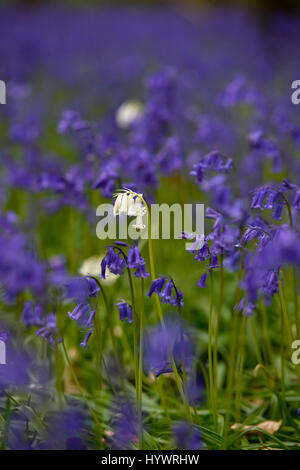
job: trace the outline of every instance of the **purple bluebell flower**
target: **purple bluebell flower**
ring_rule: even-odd
[[[298,189],[296,193],[292,204],[293,208],[294,208],[298,211],[300,211],[300,189]]]
[[[7,421],[7,430],[6,435],[4,439],[6,449],[13,450],[33,450],[34,437],[30,436],[28,432],[28,419],[17,410],[12,412]]]
[[[117,402],[112,404],[112,419],[111,423],[113,434],[108,440],[110,448],[123,450],[126,449],[131,449],[133,445],[137,444],[139,436],[139,424],[136,406],[131,402],[131,401],[119,400]]]
[[[113,195],[116,189],[116,181],[120,179],[118,174],[114,171],[110,170],[104,170],[96,181],[92,186],[92,189],[100,189],[101,193],[103,197],[111,198]]]
[[[54,347],[57,334],[57,329],[56,316],[53,314],[49,314],[46,318],[45,322],[43,327],[38,330],[35,334],[40,337],[41,337],[46,340],[48,344],[52,347]],[[62,339],[58,339],[59,342]]]
[[[265,272],[264,282],[262,286],[262,289],[267,299],[271,299],[275,294],[279,292],[279,279],[278,281],[279,273],[279,269],[271,269]]]
[[[283,197],[282,188],[270,185],[264,185],[254,190],[253,193],[251,205],[251,209],[261,209],[259,210],[269,209],[273,210],[272,217],[277,220],[281,220],[282,212],[283,207],[286,203]]]
[[[7,331],[1,329],[0,339],[6,343],[6,364],[0,364],[0,389],[4,388],[5,389],[12,387],[22,388],[29,386],[30,383],[35,383],[35,381],[42,383],[43,381],[43,373],[47,371],[47,368],[45,364],[42,365],[43,371],[39,370],[38,366],[34,361],[34,357],[32,352],[23,348],[14,345],[12,334]]]
[[[122,300],[115,305],[118,305],[119,311],[120,320],[123,321],[127,320],[129,324],[133,322],[132,312],[132,308],[131,305],[126,302]]]
[[[223,172],[227,172],[231,169],[233,164],[232,159],[226,157],[216,151],[212,151],[204,156],[199,162],[194,165],[194,169],[190,173],[191,175],[196,177],[196,182],[201,183],[203,179],[203,176],[206,171],[211,171],[223,173]]]
[[[80,277],[73,278],[68,281],[66,285],[66,294],[65,294],[67,298],[71,299],[78,304],[87,303],[89,298],[93,297],[97,297],[99,292],[100,288],[94,278],[90,276]]]
[[[203,444],[201,432],[200,428],[196,426],[189,422],[182,421],[180,422],[174,423],[172,427],[173,433],[176,449],[185,450],[199,450],[203,448]]]
[[[12,300],[20,293],[29,289],[36,295],[40,295],[45,291],[46,283],[46,273],[45,264],[35,257],[29,247],[29,243],[25,236],[19,233],[5,234],[0,233],[0,281],[2,284],[8,300]]]
[[[35,304],[31,301],[27,301],[24,306],[24,307],[21,320],[25,325],[27,329],[31,326],[42,326],[44,323],[42,306],[39,303]]]
[[[40,442],[37,447],[38,449],[45,450],[82,450],[86,448],[89,437],[90,429],[89,418],[87,410],[81,406],[75,404],[71,404],[68,406],[59,410],[52,410],[47,413],[44,420],[45,424],[45,431]]]
[[[145,261],[143,257],[141,255],[139,249],[137,245],[134,245],[129,248],[127,260],[127,264],[128,268],[132,269],[136,269],[136,272],[134,273],[135,277],[141,277],[145,278],[149,277],[149,273],[145,271]]]
[[[200,280],[199,280],[197,285],[202,288],[205,288],[206,287],[206,283],[209,272],[207,271],[205,272],[204,272],[200,278]]]
[[[247,243],[251,242],[252,240],[257,239],[259,242],[259,250],[262,250],[272,238],[272,234],[267,230],[271,230],[264,224],[266,228],[256,225],[251,226],[247,227],[241,238],[238,246],[245,247]]]
[[[101,262],[101,276],[104,280],[105,278],[105,272],[107,267],[113,274],[117,275],[121,275],[124,273],[123,270],[125,268],[125,264],[126,264],[124,259],[119,252],[115,252],[114,248],[110,247]]]
[[[153,293],[155,293],[159,295],[162,291],[164,285],[167,278],[166,276],[162,276],[162,277],[155,279],[152,283],[147,295],[150,297],[151,297]]]
[[[49,263],[49,271],[48,275],[50,284],[51,284],[56,287],[60,287],[67,284],[68,283],[68,279],[69,277],[66,268],[66,258],[63,256],[55,256],[50,258]]]
[[[80,344],[80,346],[84,347],[86,349],[90,348],[87,345],[88,342],[92,334],[92,331],[88,331],[86,334],[85,338],[84,339]]]
[[[262,130],[258,130],[249,134],[248,138],[250,146],[250,149],[254,150],[260,153],[262,157],[265,157],[273,160],[273,171],[278,172],[282,170],[282,159],[280,150],[277,142],[273,139],[265,136]]]
[[[93,327],[93,321],[96,313],[92,306],[89,303],[85,304],[80,303],[82,304],[77,304],[75,308],[71,313],[69,311],[68,315],[72,320],[76,321],[80,325],[84,326],[85,327]]]
[[[167,303],[171,305],[173,305],[177,307],[179,306],[183,306],[183,295],[181,291],[179,289],[175,288],[173,280],[169,280],[165,285],[164,290],[160,292],[159,296],[160,296],[162,304],[163,303]]]
[[[241,299],[241,300],[234,308],[235,311],[240,312],[245,316],[253,316],[254,312],[255,306],[252,302],[246,302],[248,301],[244,298]]]
[[[177,317],[172,315],[166,318],[164,326],[160,325],[156,327],[150,328],[146,331],[144,348],[145,366],[146,370],[152,370],[157,377],[163,373],[172,372],[172,357],[174,360],[177,368],[181,370],[184,365],[186,370],[189,370],[194,356],[194,348],[190,333],[186,325]]]
[[[153,281],[151,286],[147,295],[151,297],[154,292],[161,298],[161,302],[176,306],[176,307],[183,306],[183,295],[181,291],[175,286],[174,281],[170,279],[165,283],[167,277],[165,276],[160,277],[162,278],[158,278]]]
[[[163,146],[160,150],[156,156],[156,160],[163,174],[168,176],[176,172],[181,170],[183,163],[183,159],[182,150],[180,146],[179,139],[176,137],[169,137],[165,142]]]

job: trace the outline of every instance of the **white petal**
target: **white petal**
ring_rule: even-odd
[[[136,219],[135,225],[134,223],[132,226],[132,227],[138,229],[143,230],[146,226],[143,222],[143,220],[142,215],[138,215]]]
[[[120,214],[127,214],[128,212],[128,206],[129,198],[127,194],[126,193],[122,195],[121,203],[119,211]]]
[[[122,194],[119,194],[116,199],[114,207],[114,216],[118,215],[119,213],[122,197]]]

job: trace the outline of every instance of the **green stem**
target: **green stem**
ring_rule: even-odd
[[[100,311],[96,305],[97,312],[95,316],[94,325],[95,323],[95,332],[97,341],[96,358],[96,367],[98,371],[99,369],[99,388],[102,389],[103,383],[101,369],[103,352],[102,349],[102,328],[100,316]]]
[[[209,373],[209,385],[210,405],[213,418],[215,426],[217,423],[217,413],[215,405],[214,378],[213,364],[212,345],[213,321],[213,306],[214,290],[214,286],[213,271],[211,271],[210,276],[210,302],[209,313],[208,336],[208,351]]]
[[[155,271],[155,266],[154,261],[152,241],[151,232],[151,218],[149,209],[147,203],[141,195],[134,193],[142,202],[145,207],[147,215],[148,235],[149,260],[150,266],[150,271],[152,282],[156,279]],[[178,390],[186,409],[187,418],[191,421],[191,415],[189,407],[185,397],[181,381],[181,380],[173,357],[171,353],[171,363],[173,370]],[[157,315],[163,329],[165,328],[165,325],[162,312],[160,301],[157,295],[154,296],[155,299]],[[131,277],[129,270],[128,269],[129,274],[132,299],[134,299],[134,295],[132,282]],[[138,374],[136,372],[136,384]],[[136,371],[138,371],[137,366],[135,366]],[[133,305],[133,312],[135,309]]]
[[[242,317],[241,328],[239,347],[239,351],[238,355],[239,359],[237,373],[237,382],[236,405],[236,421],[239,422],[240,418],[241,406],[241,402],[243,390],[243,374],[244,354],[245,344],[246,328],[246,324],[247,318],[248,317],[244,316]]]
[[[251,318],[250,319],[250,323],[253,340],[255,352],[256,354],[257,360],[259,364],[263,364],[263,360],[261,355],[259,345],[258,343],[256,330],[254,317],[253,317]]]
[[[55,359],[56,384],[56,389],[58,397],[58,401],[61,406],[64,400],[64,390],[63,379],[64,367],[61,355],[59,348],[59,344],[57,340],[55,342],[55,349],[54,353]]]
[[[294,267],[292,271],[293,283],[293,288],[294,304],[295,322],[296,320],[297,333],[298,337],[300,334],[300,313],[298,307],[298,298],[297,285],[298,287],[297,280],[297,275],[296,270]],[[286,204],[288,212],[290,226],[293,228],[293,220],[291,208],[290,204],[287,197],[283,194],[285,193],[280,192],[280,193]]]
[[[129,282],[131,295],[131,300],[133,315],[134,331],[133,329],[134,341],[134,365],[135,383],[137,402],[138,404],[139,402],[139,375],[138,352],[138,330],[137,315],[135,303],[135,298],[132,278],[131,273],[129,268],[127,268]]]
[[[143,370],[143,338],[144,316],[144,278],[141,278],[141,302],[140,325],[140,336],[139,341],[140,339],[139,350],[139,371],[138,376],[139,374],[138,381],[138,401],[139,417],[140,429],[139,448],[143,450],[143,435],[142,412],[142,392]]]
[[[264,303],[262,299],[261,303],[261,307],[262,319],[261,323],[262,333],[263,344],[266,346],[265,351],[265,352],[268,357],[270,364],[273,365],[274,363],[274,356],[272,348],[271,341],[269,333],[267,315],[266,308]]]
[[[150,268],[150,273],[152,282],[155,280],[156,276],[155,271],[155,267],[153,251],[152,236],[151,238],[152,233],[151,228],[151,217],[149,209],[147,204],[143,197],[137,194],[137,195],[140,199],[144,205],[146,210],[147,216],[148,241],[149,258]],[[156,310],[158,318],[162,325],[164,325],[164,321],[162,311],[161,305],[158,297],[154,295],[155,299]]]
[[[286,330],[288,342],[287,347],[290,349],[293,341],[293,334],[289,316],[288,314],[285,296],[284,289],[282,282],[279,275],[279,294],[281,306],[281,310],[283,318],[282,321],[285,326],[284,330]],[[300,383],[300,370],[298,366],[299,365],[295,365],[295,368],[299,383]],[[282,355],[282,360],[284,360],[284,358]]]
[[[218,340],[219,326],[221,317],[223,300],[224,284],[224,278],[223,259],[223,255],[221,255],[220,260],[220,289],[218,307],[215,323],[214,339],[213,352],[214,377],[215,389],[215,401],[217,407],[218,379]]]
[[[232,413],[231,413],[233,393],[233,383],[235,367],[236,356],[237,342],[237,334],[239,317],[237,313],[233,312],[233,316],[232,320],[233,322],[232,326],[232,330],[230,345],[229,368],[227,385],[226,394],[226,410],[224,427],[225,431],[225,442],[228,435],[229,428],[229,424]],[[226,441],[225,443],[225,449],[226,447]]]
[[[285,371],[284,344],[284,335],[283,333],[285,329],[285,325],[283,311],[282,303],[280,302],[281,306],[280,311],[281,311],[280,318],[280,333],[281,331],[280,338],[280,347],[281,367],[281,389],[283,402],[285,403]]]

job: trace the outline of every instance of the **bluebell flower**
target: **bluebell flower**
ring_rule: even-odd
[[[136,405],[130,401],[121,399],[112,404],[112,416],[111,425],[113,432],[112,437],[108,439],[109,444],[111,448],[123,450],[132,448],[132,446],[137,444],[139,436],[139,423]]]
[[[273,160],[273,171],[278,172],[282,170],[282,161],[281,152],[279,148],[278,143],[272,138],[265,136],[263,130],[259,130],[249,134],[248,138],[250,146],[250,149],[254,150],[260,154],[263,158],[265,157]]]
[[[183,295],[181,291],[176,287],[173,280],[171,279],[165,284],[167,277],[165,276],[160,277],[162,278],[158,278],[153,281],[151,286],[147,295],[151,297],[154,292],[161,298],[161,302],[176,306],[176,307],[183,306]]]
[[[119,311],[120,320],[123,321],[127,320],[129,324],[133,322],[132,312],[132,308],[131,305],[126,302],[122,300],[115,305],[118,305]]]
[[[69,276],[68,275],[66,267],[66,258],[63,256],[55,256],[50,258],[49,263],[49,271],[48,276],[50,284],[56,287],[60,287],[67,284]]]
[[[186,325],[175,315],[171,315],[165,319],[165,326],[160,325],[156,327],[149,328],[145,333],[144,354],[145,366],[146,370],[152,370],[157,377],[163,373],[172,372],[172,358],[174,359],[176,366],[179,370],[182,370],[184,365],[187,371],[189,370],[194,356],[194,348],[190,333]]]
[[[167,176],[171,175],[171,174],[181,170],[183,163],[183,157],[182,150],[180,146],[179,139],[176,137],[170,137],[165,141],[163,146],[160,150],[156,156],[156,160],[163,174]]]
[[[149,273],[145,271],[145,261],[143,257],[141,255],[139,249],[137,245],[134,245],[129,248],[127,260],[127,264],[128,268],[132,269],[136,269],[136,272],[134,273],[135,277],[141,277],[145,278],[149,277]]]
[[[232,159],[226,157],[216,151],[212,151],[204,156],[198,163],[194,164],[194,169],[190,173],[191,175],[196,177],[196,182],[201,183],[203,179],[203,176],[206,171],[213,171],[222,173],[227,172],[232,168],[233,163]]]
[[[88,330],[84,339],[80,344],[80,346],[84,347],[85,349],[89,349],[88,348],[87,344],[92,334],[92,333],[91,329],[89,332]]]
[[[267,271],[266,271],[263,284],[262,289],[267,299],[271,299],[275,294],[279,292],[279,279],[278,281],[279,273],[279,269],[271,269]]]
[[[75,308],[71,313],[69,311],[68,315],[71,319],[77,322],[81,325],[85,327],[91,327],[93,326],[93,322],[95,315],[95,311],[89,303],[85,304],[80,303],[82,304],[77,304]]]
[[[18,294],[27,290],[31,290],[34,294],[39,295],[45,292],[46,284],[46,268],[45,263],[35,257],[29,247],[29,242],[23,234],[19,233],[0,233],[0,281],[4,289],[8,301],[13,300]]]
[[[294,208],[298,211],[300,211],[300,189],[298,189],[296,193],[292,204],[293,208]]]
[[[116,181],[120,179],[119,175],[114,171],[108,169],[103,171],[97,180],[92,186],[92,189],[100,189],[101,193],[103,197],[111,198],[113,195],[116,189]]]
[[[57,329],[56,316],[53,314],[49,314],[46,318],[45,322],[43,327],[38,330],[35,334],[40,337],[41,337],[46,340],[48,344],[52,347],[54,347],[57,333]]]
[[[176,449],[185,450],[199,450],[203,448],[203,444],[201,432],[200,428],[187,421],[183,421],[174,423],[172,427],[174,440]]]
[[[66,294],[65,292],[66,297],[71,299],[78,304],[83,303],[87,303],[91,297],[97,297],[99,292],[100,288],[95,279],[89,275],[85,277],[79,277],[73,278],[68,281],[66,285]]]
[[[268,232],[269,228],[265,224],[263,225],[267,227],[266,228],[260,227],[262,226],[255,225],[247,227],[241,238],[238,246],[245,247],[247,243],[251,242],[252,240],[257,239],[259,242],[259,248],[261,251],[272,238],[272,234]]]
[[[150,298],[151,297],[153,293],[160,294],[162,290],[164,285],[167,278],[166,276],[161,276],[163,277],[158,278],[153,281],[147,294]]]
[[[70,404],[70,405],[58,410],[51,410],[47,412],[44,419],[45,425],[45,431],[40,442],[37,447],[39,450],[82,450],[86,448],[89,441],[89,433],[91,432],[88,413],[84,406]]]
[[[245,316],[249,316],[247,317],[253,316],[254,312],[255,306],[253,303],[248,301],[244,298],[241,299],[241,300],[234,308],[235,311],[240,312]]]
[[[174,306],[178,307],[178,305],[183,306],[183,295],[181,291],[177,289],[175,289],[174,282],[170,279],[165,285],[164,290],[160,292],[159,296],[160,296],[162,304],[163,303],[167,303]]]
[[[282,195],[282,192],[280,187],[269,185],[265,185],[254,189],[253,193],[251,205],[251,209],[258,209],[262,210],[267,209],[273,209],[272,217],[277,220],[281,220],[282,212],[283,207],[286,203]]]
[[[42,306],[39,303],[35,304],[31,301],[27,301],[24,306],[23,312],[22,315],[21,320],[25,325],[27,329],[31,326],[42,326],[44,323]]]
[[[200,279],[197,284],[199,287],[204,288],[206,287],[206,283],[209,272],[207,271],[205,272],[204,272],[200,278]]]
[[[125,268],[125,264],[126,264],[124,259],[119,252],[115,252],[114,248],[110,247],[101,262],[101,276],[104,280],[105,278],[105,272],[107,267],[113,274],[117,275],[121,275],[124,273],[123,270]]]

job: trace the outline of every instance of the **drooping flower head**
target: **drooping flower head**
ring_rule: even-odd
[[[135,277],[139,277],[146,278],[150,275],[145,269],[145,261],[143,257],[141,256],[139,248],[137,244],[130,247],[128,252],[127,263],[128,268],[137,270],[134,272]]]
[[[124,259],[118,250],[117,250],[113,247],[109,247],[109,248],[104,258],[102,259],[101,264],[101,276],[104,280],[106,276],[106,269],[108,268],[110,272],[111,272],[116,275],[123,275],[124,271],[122,270],[124,269],[126,264]]]
[[[146,210],[141,198],[144,196],[134,192],[128,189],[124,189],[124,190],[117,192],[115,196],[116,198],[114,209],[114,216],[121,215],[131,216],[136,217],[136,221],[132,228],[143,230],[146,226],[143,221],[143,217],[146,213]]]
[[[126,302],[127,301],[122,300],[116,304],[118,306],[119,310],[119,312],[120,320],[123,321],[127,320],[129,322],[127,323],[132,323],[133,319],[132,313],[132,309],[131,305]]]
[[[162,277],[155,279],[152,283],[149,290],[147,294],[150,298],[154,292],[160,297],[162,303],[167,303],[174,306],[179,307],[183,306],[183,295],[181,291],[177,288],[172,278],[171,278],[166,282],[168,276],[162,276]]]

